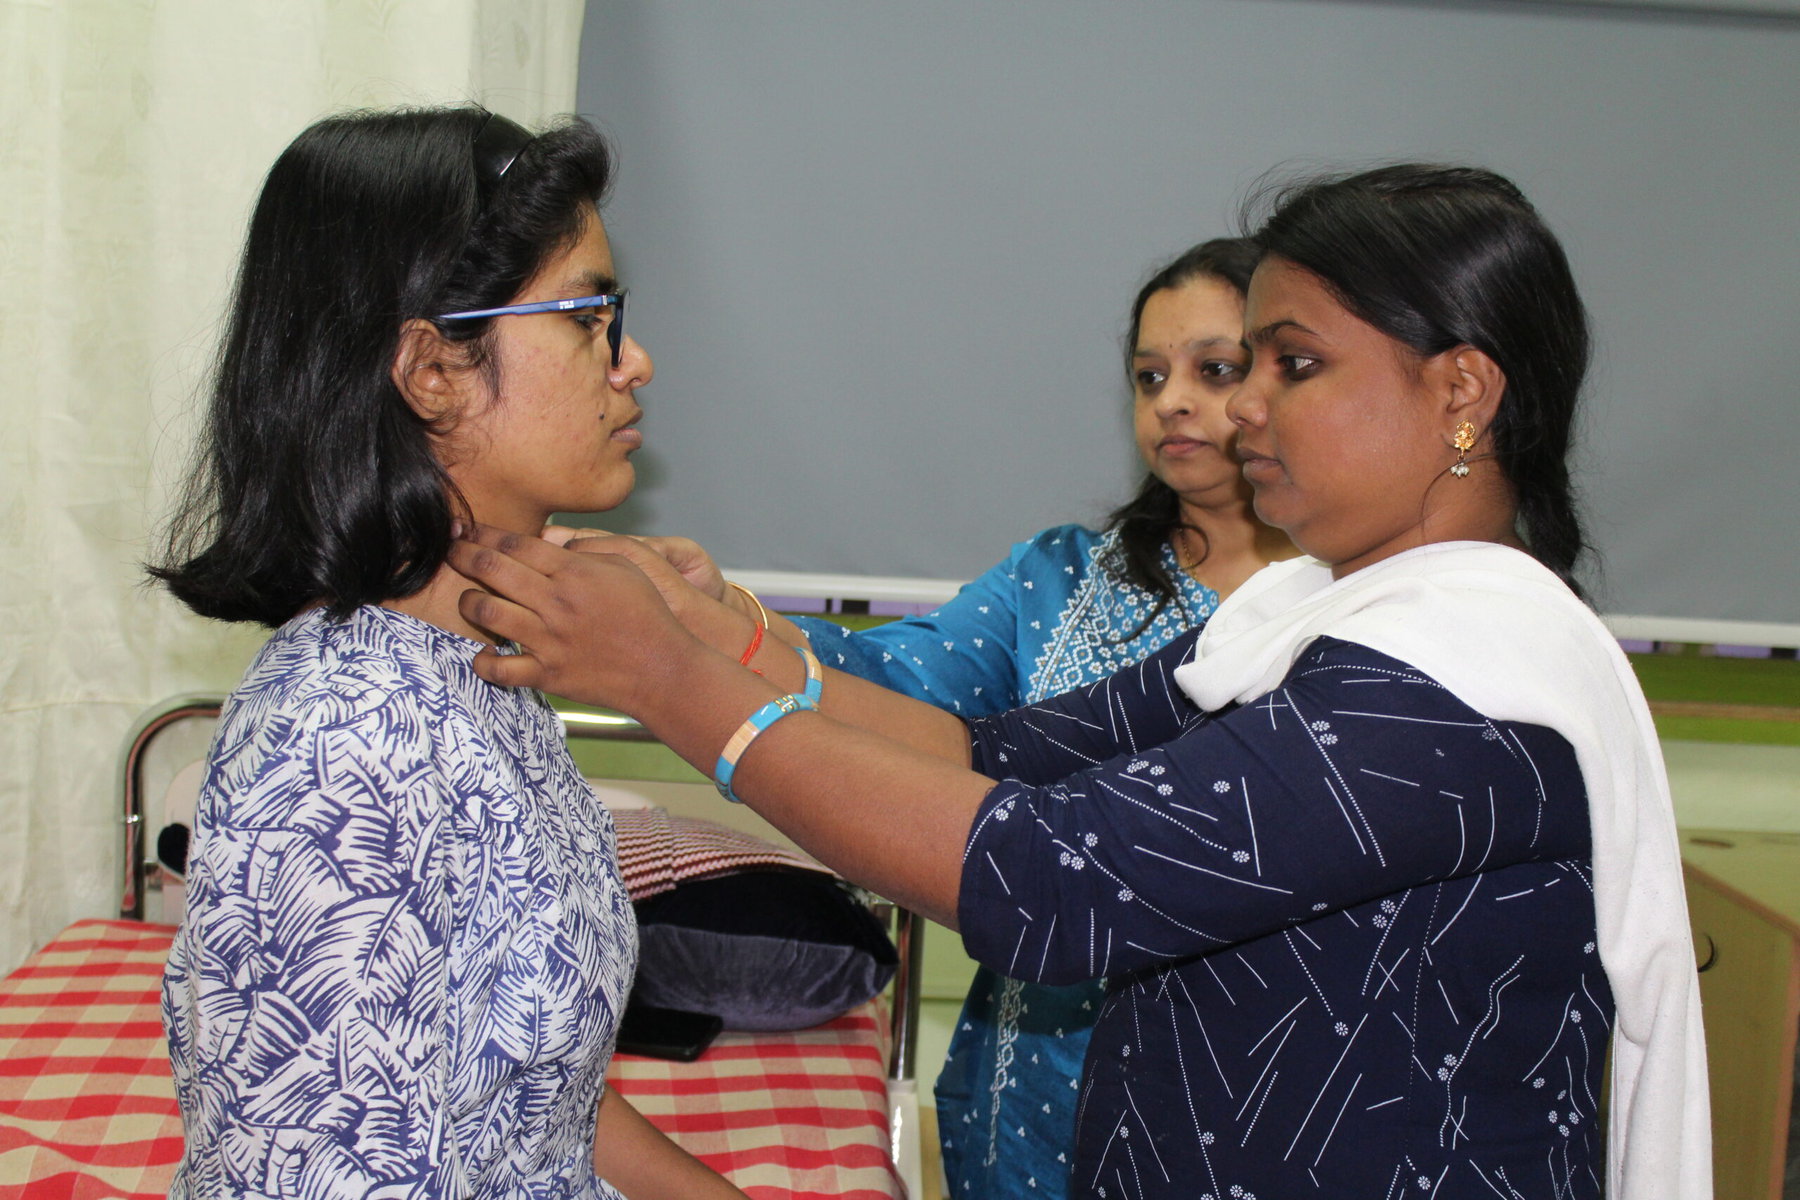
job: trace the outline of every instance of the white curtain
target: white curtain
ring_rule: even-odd
[[[478,100],[529,125],[573,108],[583,0],[0,0],[0,970],[7,970],[74,918],[116,914],[122,865],[116,796],[119,744],[147,704],[176,693],[228,690],[263,633],[201,621],[143,585],[142,567],[187,466],[206,372],[249,208],[264,173],[280,149],[312,119],[346,107]]]

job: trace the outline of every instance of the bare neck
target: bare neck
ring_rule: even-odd
[[[1283,532],[1258,522],[1247,499],[1220,506],[1203,506],[1181,500],[1178,516],[1183,525],[1199,530],[1199,537],[1179,529],[1173,539],[1178,561],[1192,578],[1216,592],[1222,600],[1255,573],[1272,562],[1295,556],[1298,552]]]
[[[444,564],[424,588],[409,596],[382,601],[382,606],[406,614],[460,636],[492,645],[496,640],[485,631],[467,621],[460,612],[458,603],[462,593],[477,586]]]
[[[1396,536],[1351,558],[1331,563],[1333,578],[1341,578],[1394,555],[1426,545],[1460,541],[1488,542],[1524,550],[1524,544],[1516,532],[1518,509],[1511,489],[1492,461],[1470,463],[1473,469],[1467,479],[1455,479],[1447,474],[1434,483],[1426,498],[1426,508],[1418,523]]]

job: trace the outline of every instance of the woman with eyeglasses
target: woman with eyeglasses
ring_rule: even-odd
[[[621,708],[828,864],[960,932],[973,957],[1008,976],[1053,984],[1105,977],[1108,995],[1088,1048],[1070,1157],[1072,1194],[1099,1200],[1503,1196],[1683,1200],[1711,1195],[1706,1063],[1673,816],[1652,723],[1628,662],[1570,582],[1586,547],[1567,457],[1588,355],[1585,314],[1561,245],[1513,183],[1483,169],[1406,164],[1303,182],[1279,192],[1253,236],[1262,254],[1245,303],[1247,374],[1226,404],[1259,518],[1286,532],[1305,556],[1265,568],[1221,604],[1202,631],[1101,682],[1021,709],[965,721],[832,671],[810,697],[781,647],[738,658],[758,632],[629,538],[585,544],[580,554],[527,537],[474,529],[450,560],[489,590],[464,593],[464,615],[523,647],[520,656],[480,655],[477,672]]]
[[[445,563],[455,521],[536,534],[552,512],[609,510],[630,494],[649,355],[622,331],[623,297],[598,209],[612,170],[605,142],[579,120],[533,135],[503,117],[470,107],[359,113],[322,120],[297,137],[272,167],[253,214],[211,397],[199,468],[156,577],[198,614],[275,630],[225,704],[197,808],[185,916],[164,976],[164,1011],[186,1141],[172,1196],[741,1197],[742,1193],[668,1141],[603,1082],[638,955],[635,920],[617,869],[613,825],[568,755],[560,722],[536,692],[483,682],[471,661],[495,642],[457,610],[464,581]]]

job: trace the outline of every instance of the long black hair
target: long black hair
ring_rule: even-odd
[[[1269,210],[1252,236],[1265,253],[1287,260],[1320,278],[1350,312],[1425,358],[1465,344],[1488,354],[1504,373],[1505,386],[1490,432],[1494,458],[1517,498],[1519,534],[1533,555],[1575,588],[1574,568],[1588,548],[1568,467],[1576,410],[1591,351],[1586,314],[1562,247],[1522,192],[1503,176],[1476,167],[1397,163],[1357,173],[1302,180],[1254,194],[1243,211],[1246,230],[1256,225],[1255,212]]]
[[[322,602],[338,618],[361,605],[413,594],[430,581],[447,555],[454,509],[466,506],[431,449],[431,423],[408,404],[390,377],[403,327],[410,319],[507,304],[551,258],[577,241],[611,181],[611,153],[598,132],[573,119],[536,136],[477,106],[353,112],[320,120],[299,135],[270,169],[252,217],[217,364],[195,472],[170,529],[162,562],[148,570],[194,611],[217,619],[279,625],[308,605]],[[441,324],[438,331],[496,384],[489,320]]]
[[[1180,602],[1180,590],[1164,561],[1164,550],[1174,533],[1182,526],[1177,493],[1153,473],[1147,472],[1133,496],[1109,515],[1107,528],[1118,532],[1117,547],[1100,565],[1117,579],[1134,584],[1156,597],[1156,604],[1135,636],[1172,602]],[[1210,278],[1226,284],[1244,297],[1262,250],[1251,240],[1243,238],[1216,238],[1193,246],[1151,275],[1141,287],[1133,302],[1124,350],[1126,373],[1130,376],[1146,303],[1159,291],[1178,289],[1199,278]]]

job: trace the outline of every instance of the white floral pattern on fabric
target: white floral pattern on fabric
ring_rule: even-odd
[[[1030,684],[1019,703],[1034,703],[1097,681],[1132,666],[1181,635],[1197,630],[1218,606],[1217,593],[1184,574],[1170,545],[1163,547],[1163,567],[1177,583],[1181,598],[1158,607],[1159,596],[1135,584],[1115,577],[1103,568],[1119,551],[1119,535],[1115,529],[1102,535],[1088,552],[1088,564],[1055,626],[1055,633],[1036,658]]]
[[[497,688],[477,678],[468,665],[481,645],[390,610],[368,607],[337,623],[315,611],[293,619],[269,640],[224,709],[197,811],[187,914],[164,975],[164,1012],[187,1143],[171,1196],[348,1195],[617,1198],[590,1166],[598,1098],[637,956],[636,925],[617,871],[612,823],[568,756],[559,721],[537,693]]]

